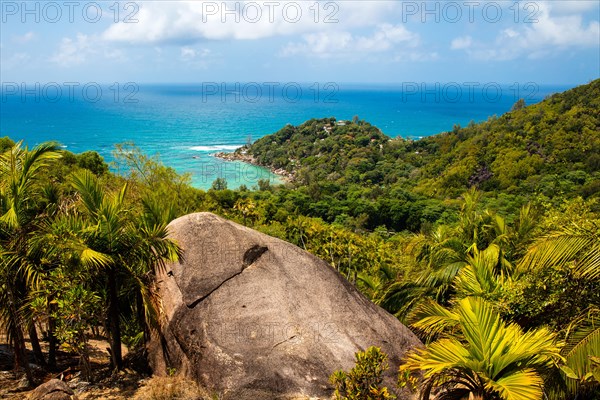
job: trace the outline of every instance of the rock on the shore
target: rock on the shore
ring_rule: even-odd
[[[204,386],[239,400],[277,399],[300,395],[327,397],[333,392],[327,377],[336,370],[353,368],[355,352],[377,345],[389,355],[389,369],[385,380],[389,388],[394,388],[400,358],[409,350],[421,344],[415,335],[394,317],[368,300],[328,264],[293,245],[231,222],[209,213],[196,213],[179,218],[169,225],[170,237],[176,240],[184,249],[184,261],[170,264],[156,277],[165,319],[160,335],[155,335],[149,347],[149,358],[155,374],[177,373],[195,380]],[[403,393],[401,398],[410,398],[409,393]]]

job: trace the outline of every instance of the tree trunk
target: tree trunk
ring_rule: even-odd
[[[34,322],[32,321],[29,327],[29,336],[34,356],[37,363],[42,366],[46,366],[46,362],[40,345],[36,327]]]
[[[142,294],[138,291],[136,295],[137,311],[138,319],[143,331],[143,336],[144,344],[147,344],[150,340],[150,330],[148,322],[146,316],[144,304]]]
[[[56,321],[51,315],[48,319],[48,341],[49,345],[48,354],[48,367],[53,370],[57,367],[56,363],[56,359],[57,341],[55,336],[56,326]],[[55,307],[49,306],[53,308]]]
[[[92,382],[92,373],[90,360],[89,353],[89,347],[87,338],[85,334],[86,333],[82,333],[80,339],[83,344],[83,347],[80,353],[80,361],[81,369],[84,380],[89,381],[87,382]]]
[[[34,385],[34,380],[30,366],[26,356],[26,349],[23,331],[22,330],[22,322],[15,303],[12,291],[8,288],[8,302],[10,317],[12,321],[12,334],[14,345],[14,352],[15,362],[14,368],[16,372],[21,367],[23,368],[30,386]]]
[[[469,395],[469,400],[484,400],[484,394],[480,393],[476,393],[472,392]]]
[[[15,356],[14,369],[17,374],[21,367],[24,369],[26,377],[29,383],[29,386],[33,386],[34,384],[32,372],[29,364],[27,359],[24,338],[22,334],[23,333],[19,334],[20,329],[16,328],[13,332],[14,337],[13,341],[14,345],[14,358]]]
[[[110,337],[110,342],[112,361],[113,368],[120,370],[122,366],[121,339],[118,298],[118,292],[116,268],[114,266],[109,269],[108,274],[109,296],[108,313]]]

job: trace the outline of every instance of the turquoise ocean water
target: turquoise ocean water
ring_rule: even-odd
[[[296,125],[312,118],[335,117],[339,119],[350,119],[355,115],[377,126],[387,135],[417,138],[451,130],[454,124],[466,125],[472,120],[477,122],[508,111],[519,98],[525,98],[527,104],[537,103],[550,94],[563,91],[568,87],[526,85],[420,84],[388,85],[326,84],[220,83],[180,85],[135,85],[119,84],[99,86],[95,84],[24,84],[3,82],[0,94],[0,136],[8,136],[15,140],[23,140],[30,146],[49,140],[57,140],[67,149],[77,153],[89,150],[96,150],[110,162],[115,143],[132,142],[148,155],[158,154],[163,162],[181,172],[191,173],[194,186],[207,189],[217,177],[225,177],[231,189],[245,183],[250,188],[260,179],[278,180],[268,170],[236,162],[226,162],[211,156],[216,152],[233,150],[248,142],[277,131],[288,123]]]

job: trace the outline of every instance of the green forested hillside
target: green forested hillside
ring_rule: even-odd
[[[510,193],[540,193],[550,197],[578,193],[588,197],[599,191],[598,183],[600,167],[600,90],[600,79],[588,85],[582,86],[560,94],[556,94],[538,104],[514,110],[498,118],[491,119],[485,123],[462,128],[457,128],[450,132],[416,142],[414,149],[424,157],[425,164],[420,173],[420,181],[417,185],[417,190],[434,194],[437,188],[443,188],[447,194],[473,185],[484,191],[501,190]]]
[[[580,195],[586,198],[598,196],[600,188],[600,79],[564,93],[554,95],[538,104],[526,107],[519,101],[513,111],[480,124],[471,124],[467,127],[456,126],[452,131],[417,140],[391,139],[369,123],[359,120],[339,122],[332,118],[308,121],[300,126],[288,126],[238,151],[252,155],[259,164],[284,169],[294,174],[294,182],[300,192],[310,195],[313,205],[303,209],[303,204],[297,204],[304,213],[330,221],[342,214],[361,219],[367,228],[384,225],[397,230],[416,229],[424,222],[433,222],[442,216],[444,207],[440,201],[454,199],[472,186],[486,193],[486,198],[498,198],[509,213],[517,210],[520,205],[535,199],[558,199]],[[333,216],[318,206],[324,200]],[[419,205],[418,210],[411,208],[410,203]]]

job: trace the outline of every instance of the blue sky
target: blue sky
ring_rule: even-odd
[[[0,37],[0,73],[2,82],[228,82],[355,82],[366,83],[439,82],[482,82],[556,84],[574,85],[588,82],[600,76],[600,1],[453,1],[434,2],[412,1],[168,1],[28,2],[0,0],[2,15]]]

